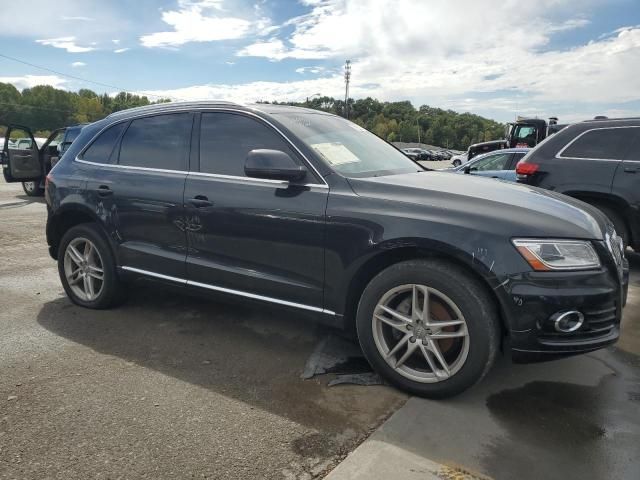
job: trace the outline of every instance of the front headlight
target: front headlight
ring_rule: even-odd
[[[513,243],[518,250],[533,269],[537,271],[564,270],[583,270],[597,268],[601,265],[600,260],[590,242],[577,240],[531,239],[514,239]]]

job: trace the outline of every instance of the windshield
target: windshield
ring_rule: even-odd
[[[333,169],[347,177],[363,177],[378,176],[423,171],[419,166],[401,152],[378,137],[356,124],[341,118],[324,114],[304,113],[273,113],[274,117],[322,157]]]

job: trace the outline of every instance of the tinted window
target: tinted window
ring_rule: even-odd
[[[525,155],[525,153],[523,152],[517,152],[519,153],[514,153],[513,158],[511,165],[511,170],[515,170],[517,164]]]
[[[295,159],[296,158],[287,143],[279,134],[269,127],[254,119],[239,115],[222,113],[203,113],[201,121],[200,148],[200,172],[236,176],[245,176],[244,166],[247,155],[252,149],[270,149],[283,151]]]
[[[478,160],[470,167],[479,171],[486,171],[503,170],[507,167],[511,154],[509,153],[503,153],[501,154],[491,155],[485,158]]]
[[[105,130],[90,146],[85,152],[82,157],[85,160],[98,163],[109,163],[112,152],[119,137],[126,124],[127,123],[119,123]],[[71,143],[66,141],[62,151],[66,151]]]
[[[609,128],[588,131],[580,136],[563,151],[561,155],[563,157],[600,159],[611,159],[620,160],[624,159],[625,154],[629,147],[637,130],[636,128]]]
[[[119,159],[120,165],[173,170],[186,170],[186,165],[192,120],[192,115],[188,113],[161,115],[133,120],[122,138]]]

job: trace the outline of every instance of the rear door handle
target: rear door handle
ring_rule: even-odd
[[[637,173],[640,169],[640,167],[625,167],[624,170],[625,173],[633,173],[633,174]]]
[[[106,185],[102,185],[97,188],[98,195],[103,197],[108,196],[113,194],[113,191]]]
[[[202,195],[198,195],[188,201],[193,206],[197,208],[203,208],[213,206],[213,202],[209,201],[207,196]]]

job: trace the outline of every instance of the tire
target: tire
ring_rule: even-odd
[[[118,277],[114,256],[103,234],[95,224],[87,223],[72,227],[64,234],[60,242],[58,253],[58,269],[61,281],[66,293],[72,302],[83,307],[94,309],[106,309],[120,304],[125,298],[125,292],[123,284]],[[87,285],[84,280],[86,276],[93,285],[93,297],[87,294]],[[85,247],[87,241],[94,247],[87,262]],[[80,255],[81,259],[69,248],[71,244]],[[70,276],[75,282],[68,278],[70,272],[80,272]],[[102,281],[98,279],[101,270]]]
[[[500,328],[496,306],[481,284],[460,267],[441,260],[411,260],[392,265],[375,276],[366,287],[359,302],[356,320],[356,327],[359,341],[365,356],[376,372],[393,385],[412,394],[430,398],[442,398],[454,396],[469,388],[481,380],[491,368],[499,348]],[[430,327],[411,319],[413,325],[404,330],[405,322],[397,320],[379,306],[384,305],[399,312],[406,306],[405,316],[412,317],[413,283],[418,285],[418,304],[424,304],[424,291],[429,293]],[[446,330],[438,328],[434,320],[461,322],[465,325],[445,326]],[[430,335],[444,335],[460,335],[455,338],[435,338]],[[433,341],[441,353],[439,358],[432,351]],[[410,348],[414,349],[400,366],[396,366],[408,352]],[[447,362],[448,374],[442,363],[438,358]],[[380,315],[395,325],[379,320]]]
[[[27,196],[34,197],[39,197],[44,195],[44,189],[40,185],[40,181],[32,181],[30,182],[22,182],[22,186],[24,191]]]
[[[456,167],[457,167],[461,165],[461,161],[459,160],[454,160],[453,162],[453,166]]]
[[[625,222],[621,215],[616,212],[610,208],[606,206],[598,204],[593,205],[602,212],[613,224],[618,235],[622,238],[625,250],[629,245],[629,232]]]

